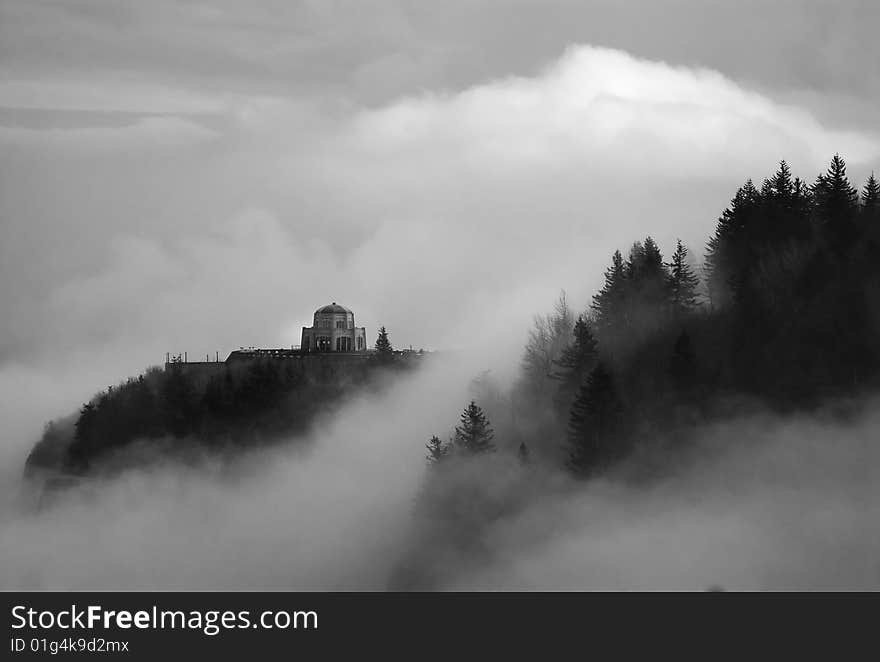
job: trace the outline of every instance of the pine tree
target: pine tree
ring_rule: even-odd
[[[724,307],[738,298],[751,262],[749,253],[750,237],[755,231],[755,227],[761,223],[760,214],[761,194],[749,179],[737,192],[727,209],[722,214],[717,223],[715,232],[708,242],[705,260],[706,277],[711,302],[714,307]]]
[[[863,228],[871,231],[875,237],[880,229],[880,184],[872,171],[867,181],[861,195],[861,203],[860,214],[861,224]]]
[[[861,198],[861,204],[864,209],[876,210],[880,205],[880,183],[875,177],[874,173],[872,172],[867,181],[863,190]]]
[[[807,221],[810,199],[808,189],[800,179],[792,179],[791,171],[787,163],[783,160],[775,174],[763,184],[760,198],[761,222],[754,224],[748,236],[749,242],[755,247],[764,248],[772,245],[776,246],[796,240],[804,240],[809,238],[811,231],[810,225]]]
[[[620,426],[622,407],[617,395],[612,376],[600,361],[579,390],[571,411],[569,426],[569,453],[568,466],[576,475],[585,476],[594,472],[617,457],[620,453],[619,440],[615,438]]]
[[[776,173],[770,180],[767,180],[767,193],[784,198],[790,197],[793,193],[794,189],[790,168],[785,160],[782,160]]]
[[[817,206],[825,216],[824,221],[834,221],[839,214],[850,212],[858,205],[858,192],[848,180],[845,161],[839,154],[835,154],[826,172],[818,177],[814,187],[815,201]]]
[[[572,343],[564,349],[560,357],[555,363],[563,370],[555,375],[559,378],[565,379],[569,374],[583,375],[591,368],[598,355],[598,344],[585,317],[581,315],[577,320],[574,327]]]
[[[648,236],[643,243],[643,260],[642,269],[645,277],[652,278],[662,275],[663,271],[663,261],[661,252],[658,245],[652,237]]]
[[[376,353],[378,358],[383,361],[389,361],[393,356],[393,348],[390,341],[385,327],[381,326],[378,333],[378,337],[375,346]]]
[[[857,234],[855,218],[859,208],[859,197],[857,189],[852,186],[847,178],[845,161],[836,153],[826,172],[818,177],[812,189],[817,220],[822,233],[831,249],[840,256],[853,242]]]
[[[581,314],[575,324],[572,343],[564,349],[556,364],[560,368],[552,375],[560,382],[554,399],[554,403],[560,413],[568,411],[577,389],[593,367],[598,359],[598,344],[585,317]]]
[[[435,464],[448,457],[451,450],[451,444],[442,442],[435,434],[426,445],[427,451],[426,459],[429,464]]]
[[[460,425],[456,426],[453,441],[455,448],[466,453],[474,454],[494,451],[494,432],[482,409],[472,400],[464,410],[460,419]]]
[[[591,309],[594,314],[600,339],[609,337],[612,331],[619,323],[625,297],[627,270],[622,255],[619,250],[613,254],[611,266],[606,269],[604,286],[593,298]]]
[[[676,313],[688,313],[696,306],[696,291],[700,280],[693,272],[687,261],[688,252],[680,240],[677,240],[676,249],[668,266],[670,272],[669,281],[669,287],[672,306]]]

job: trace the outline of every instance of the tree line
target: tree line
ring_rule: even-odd
[[[374,351],[367,360],[343,366],[308,364],[296,360],[256,359],[241,367],[223,366],[208,378],[201,378],[187,371],[182,364],[169,364],[166,370],[155,368],[99,393],[81,407],[72,424],[55,422],[49,424],[27,460],[27,469],[48,468],[82,474],[135,442],[146,442],[154,451],[234,451],[304,433],[319,412],[336,407],[349,395],[378,377],[378,372],[408,368],[408,362],[397,359],[386,328],[381,326]]]
[[[784,160],[773,175],[757,185],[750,179],[741,186],[718,219],[699,268],[680,240],[667,260],[650,235],[611,256],[602,285],[582,314],[573,314],[563,293],[550,315],[536,317],[523,354],[520,379],[500,416],[519,421],[508,426],[504,448],[527,457],[532,447],[578,476],[594,476],[645,446],[674,446],[699,424],[734,411],[744,399],[782,411],[814,407],[829,399],[855,395],[877,387],[880,364],[880,184],[872,173],[860,191],[848,179],[845,160],[837,155],[811,185],[794,176]],[[490,426],[484,413],[474,401],[465,410],[452,438],[444,443],[434,436],[427,446],[432,466],[451,455],[472,455],[470,436]]]

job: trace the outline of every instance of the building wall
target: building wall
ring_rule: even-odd
[[[366,332],[364,327],[354,327],[354,313],[315,313],[313,327],[302,327],[301,348],[304,352],[315,352],[326,351],[331,352],[344,351],[361,352],[367,350]],[[347,339],[351,350],[338,349],[340,338]],[[328,339],[323,350],[319,345],[319,341],[322,337]]]

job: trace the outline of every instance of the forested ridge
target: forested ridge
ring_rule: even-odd
[[[253,359],[248,365],[236,367],[225,366],[205,380],[186,372],[183,365],[171,363],[166,370],[154,368],[99,393],[83,405],[76,415],[49,423],[27,460],[28,470],[46,468],[73,474],[84,474],[140,441],[146,454],[186,455],[250,449],[285,438],[302,436],[320,413],[332,411],[366,386],[380,387],[386,374],[408,369],[413,363],[400,359],[382,326],[373,354],[365,360],[340,365],[317,363],[308,365],[298,360]]]
[[[700,265],[679,240],[668,259],[650,236],[612,254],[602,287],[579,315],[574,312],[563,294],[551,314],[537,317],[522,358],[521,377],[510,394],[500,398],[498,389],[475,383],[475,401],[465,411],[463,421],[485,417],[480,400],[500,425],[498,438],[491,445],[463,441],[460,427],[446,443],[435,437],[428,444],[430,463],[503,446],[527,459],[534,449],[578,476],[591,476],[625,458],[635,449],[685,438],[687,431],[747,400],[781,411],[810,409],[831,399],[855,395],[877,387],[880,350],[880,184],[872,174],[860,191],[848,179],[844,159],[837,155],[811,185],[794,176],[784,160],[773,175],[757,185],[750,179],[741,186],[719,218]]]
[[[555,512],[538,504],[567,504],[579,494],[578,481],[641,487],[663,479],[707,448],[701,445],[718,424],[734,429],[751,416],[774,412],[782,418],[824,409],[836,417],[852,415],[879,383],[880,348],[880,186],[872,175],[860,192],[848,181],[844,160],[837,155],[811,186],[793,177],[786,162],[758,186],[749,180],[739,188],[707,242],[701,265],[679,240],[667,259],[650,235],[611,256],[602,287],[578,315],[562,293],[551,314],[537,315],[522,357],[519,381],[507,390],[485,373],[472,382],[471,398],[449,436],[432,436],[426,444],[427,473],[415,507],[415,534],[389,581],[394,589],[427,589],[446,585],[482,567],[495,567],[506,522],[527,521],[537,512],[553,520]]]

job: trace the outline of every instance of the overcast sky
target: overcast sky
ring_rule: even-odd
[[[667,252],[678,236],[699,256],[718,215],[746,177],[763,178],[785,157],[798,175],[812,179],[839,150],[859,186],[869,171],[880,168],[880,135],[876,112],[880,98],[880,4],[873,0],[726,2],[715,0],[353,2],[236,1],[0,0],[0,398],[10,440],[82,402],[100,388],[162,360],[166,351],[203,355],[247,345],[294,345],[315,308],[334,300],[351,307],[371,338],[383,323],[398,346],[445,348],[479,345],[511,351],[523,343],[531,315],[548,307],[561,287],[579,309],[587,304],[612,251],[650,232]]]

